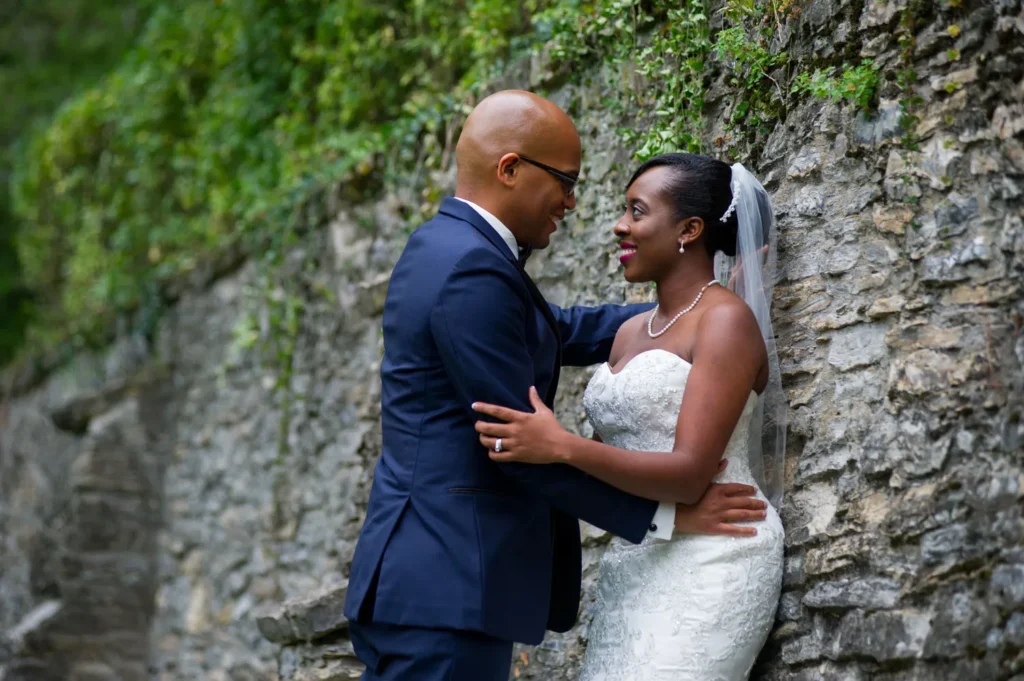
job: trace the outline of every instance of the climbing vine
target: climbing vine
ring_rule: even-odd
[[[325,222],[324,195],[341,190],[346,201],[360,201],[387,186],[404,185],[402,209],[411,225],[432,213],[442,194],[431,178],[450,165],[460,124],[489,81],[519,59],[541,59],[551,71],[548,85],[599,78],[603,105],[619,115],[621,136],[639,161],[667,151],[708,151],[705,104],[713,78],[724,79],[727,136],[712,143],[722,155],[744,154],[785,116],[791,94],[845,99],[864,109],[874,104],[878,69],[866,61],[855,67],[823,64],[812,73],[799,73],[785,50],[785,24],[800,14],[799,0],[728,0],[712,15],[709,0],[352,0],[187,0],[156,10],[133,50],[109,75],[65,104],[46,127],[26,141],[12,183],[13,208],[24,226],[15,239],[27,282],[41,310],[29,335],[34,350],[60,342],[95,343],[117,315],[134,319],[137,332],[151,333],[164,301],[163,287],[226,249],[237,249],[260,261],[260,279],[236,335],[238,348],[257,349],[278,368],[277,389],[287,392],[308,293],[296,286],[289,258],[306,233]],[[911,121],[914,100],[908,97],[904,122]],[[280,424],[285,449],[288,422]],[[714,59],[724,68],[708,69]]]
[[[912,0],[901,10],[897,40],[900,50],[900,67],[896,74],[896,83],[901,93],[899,101],[900,111],[899,125],[903,133],[901,139],[902,146],[909,150],[917,150],[919,145],[919,137],[915,131],[920,120],[917,111],[924,100],[915,90],[918,75],[914,67],[916,47],[916,31],[924,5],[924,0]]]
[[[28,336],[33,349],[66,341],[78,344],[101,340],[113,317],[159,306],[161,287],[226,248],[240,247],[257,256],[274,247],[284,216],[360,168],[377,177],[380,163],[407,164],[403,150],[413,150],[437,119],[438,103],[465,83],[482,81],[492,69],[501,69],[530,27],[530,18],[544,0],[431,0],[223,0],[187,0],[157,8],[132,51],[100,82],[67,102],[41,131],[26,141],[12,180],[13,209],[22,225],[14,241],[39,314]]]
[[[293,211],[340,182],[371,192],[397,177],[424,186],[421,195],[406,207],[411,221],[429,212],[440,194],[422,179],[449,162],[460,119],[491,77],[530,52],[544,55],[568,78],[591,78],[595,70],[579,68],[603,61],[608,105],[622,113],[622,133],[640,160],[668,150],[705,150],[703,123],[709,60],[714,55],[727,66],[733,95],[728,124],[738,133],[763,132],[785,112],[789,63],[779,39],[780,27],[800,10],[795,0],[728,0],[722,10],[722,28],[713,34],[707,0],[392,0],[370,3],[361,0],[196,0],[158,7],[131,53],[105,79],[66,103],[47,126],[25,143],[12,184],[13,208],[24,226],[15,237],[26,284],[37,300],[39,315],[29,337],[35,349],[65,339],[88,343],[118,315],[148,309],[142,318],[157,318],[163,284],[198,267],[213,254],[228,247],[277,257],[279,236]],[[799,91],[841,93],[863,105],[870,99],[870,72],[858,70],[834,78],[825,72],[797,82]]]
[[[876,102],[879,79],[879,68],[871,59],[864,59],[860,65],[843,71],[836,77],[834,67],[823,69],[816,69],[813,74],[801,73],[794,79],[792,91],[808,93],[819,98],[835,101],[846,100],[851,102],[861,109],[869,110]]]
[[[704,0],[685,0],[679,8],[667,10],[664,26],[655,33],[650,42],[639,54],[639,73],[652,84],[650,97],[641,97],[642,112],[652,117],[651,125],[637,135],[631,135],[626,140],[634,145],[637,159],[644,160],[668,151],[683,151],[698,152],[702,150],[705,64],[710,48],[708,17]]]

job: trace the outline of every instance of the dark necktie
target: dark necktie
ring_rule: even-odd
[[[533,250],[531,246],[524,246],[519,249],[518,263],[520,267],[524,267]]]

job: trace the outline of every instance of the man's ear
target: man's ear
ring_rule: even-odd
[[[497,177],[499,182],[509,188],[514,187],[518,180],[518,172],[521,167],[521,164],[518,155],[514,153],[508,153],[500,157],[497,168]]]
[[[680,221],[677,225],[678,235],[677,240],[683,244],[688,245],[699,239],[703,234],[706,225],[701,217],[691,217]]]

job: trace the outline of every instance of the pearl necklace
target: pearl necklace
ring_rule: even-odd
[[[712,280],[705,284],[702,288],[692,303],[674,316],[666,325],[662,330],[656,333],[652,329],[652,325],[654,318],[659,310],[660,304],[655,307],[648,320],[647,329],[650,338],[656,338],[662,335],[681,317],[693,309],[701,299],[704,293],[711,285],[720,283],[716,280]]]

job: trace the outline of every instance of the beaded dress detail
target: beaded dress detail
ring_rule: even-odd
[[[759,531],[755,538],[739,538],[676,534],[669,541],[647,538],[640,546],[615,538],[602,559],[596,608],[580,681],[745,681],[771,628],[780,594],[783,569],[783,528],[776,510],[769,505],[766,520],[753,524]],[[583,400],[590,422],[606,444],[625,450],[670,452],[674,444],[676,423],[691,364],[666,350],[649,350],[634,357],[616,374],[606,364],[599,367],[587,387]],[[715,481],[755,484],[748,462],[747,447],[749,423],[758,396],[752,393],[724,453],[730,463]]]

